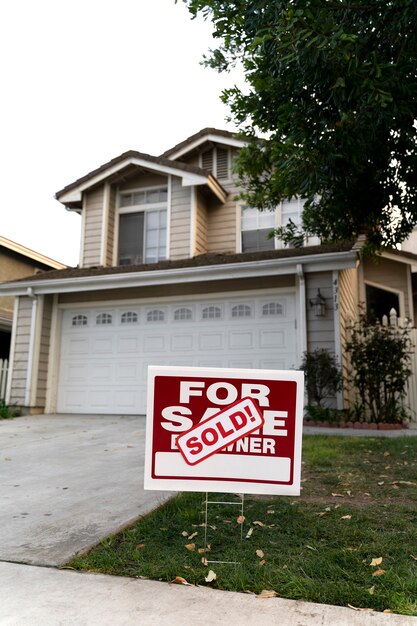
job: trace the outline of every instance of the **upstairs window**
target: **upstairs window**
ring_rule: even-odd
[[[242,206],[241,225],[242,247],[242,252],[252,252],[266,250],[275,250],[275,237],[269,238],[269,235],[275,226],[275,211],[261,211],[257,208]]]
[[[230,179],[230,149],[216,146],[202,153],[200,159],[200,164],[202,168],[212,172],[215,177],[219,179]]]
[[[118,265],[130,265],[157,262],[166,259],[167,231],[167,187],[124,193],[120,196],[119,221]]]

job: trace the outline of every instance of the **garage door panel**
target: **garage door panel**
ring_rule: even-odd
[[[204,351],[205,350],[218,350],[223,348],[224,344],[223,333],[219,332],[212,332],[210,333],[202,332],[199,337],[199,349]]]
[[[174,303],[135,304],[130,307],[113,305],[109,309],[104,306],[74,308],[64,312],[62,323],[61,355],[57,399],[57,410],[63,412],[122,414],[141,414],[146,411],[147,373],[149,365],[282,369],[296,367],[295,297],[292,293],[265,293],[261,295],[252,295],[248,298],[231,294],[220,297],[198,298],[184,304]]]
[[[131,334],[129,335],[118,337],[117,344],[117,355],[130,354],[139,354],[141,350],[140,345],[139,336]]]
[[[190,351],[194,350],[195,342],[193,334],[178,334],[176,333],[171,336],[170,347],[171,345],[171,351],[177,352],[180,351]]]
[[[101,355],[106,354],[114,354],[114,345],[113,347],[114,342],[112,337],[95,337],[93,339],[91,348],[93,354],[97,354]]]
[[[256,341],[253,331],[245,331],[231,331],[228,337],[228,342],[229,348],[234,349],[240,350],[251,349],[256,347]]]

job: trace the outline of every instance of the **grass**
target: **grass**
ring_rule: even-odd
[[[68,565],[73,568],[110,574],[170,581],[179,576],[192,584],[257,594],[265,590],[273,591],[280,597],[383,611],[387,610],[406,615],[417,615],[417,436],[392,439],[305,436],[303,446],[302,496],[298,498],[262,496],[245,496],[244,506],[243,541],[240,540],[239,507],[230,505],[212,505],[209,509],[207,533],[211,551],[204,552],[204,494],[192,493],[180,494],[121,533],[105,540],[87,554],[77,558]],[[204,559],[239,562],[235,564],[204,563]],[[210,583],[205,580],[210,569],[218,576]],[[228,502],[231,494],[222,494]]]

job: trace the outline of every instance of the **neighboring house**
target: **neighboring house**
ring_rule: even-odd
[[[14,319],[8,400],[31,412],[142,414],[146,411],[146,377],[149,364],[286,369],[299,366],[304,351],[320,347],[329,348],[342,360],[346,326],[356,314],[359,301],[383,315],[394,305],[400,316],[415,319],[410,268],[417,260],[413,254],[385,253],[376,262],[358,259],[359,244],[322,245],[311,239],[303,249],[287,248],[267,235],[275,225],[299,220],[303,204],[297,200],[282,203],[274,213],[261,213],[236,198],[239,190],[232,172],[232,160],[245,142],[229,132],[206,128],[158,157],[130,150],[60,190],[55,196],[66,208],[82,215],[82,240],[79,267],[42,274],[1,286],[0,295],[15,295],[17,302]],[[335,400],[341,408],[343,400],[341,396]]]
[[[64,269],[66,266],[47,257],[10,240],[0,236],[0,282],[15,280],[42,272],[42,273],[52,269]],[[0,295],[0,359],[8,359],[10,346],[14,305],[14,296]]]

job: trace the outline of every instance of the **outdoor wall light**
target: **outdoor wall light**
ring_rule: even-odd
[[[317,291],[317,296],[312,300],[310,300],[310,305],[313,309],[316,317],[321,317],[325,316],[326,310],[326,302],[325,298],[321,295],[320,290],[319,288]]]

